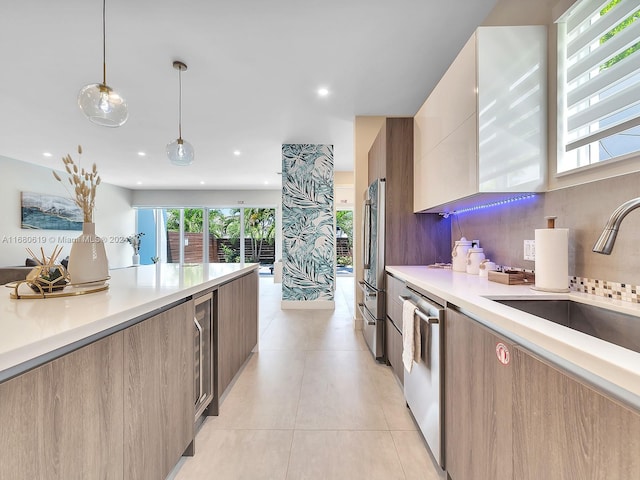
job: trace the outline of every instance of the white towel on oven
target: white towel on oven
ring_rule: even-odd
[[[413,361],[418,362],[421,356],[420,319],[415,315],[416,305],[408,300],[404,300],[403,305],[403,312],[402,317],[403,325],[402,329],[403,339],[403,349],[402,358],[404,366],[407,372],[411,372]]]

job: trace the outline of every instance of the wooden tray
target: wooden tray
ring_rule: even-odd
[[[489,271],[488,276],[489,281],[510,285],[529,284],[535,284],[535,277],[533,273],[520,271],[507,271],[503,272]]]
[[[39,299],[76,296],[100,292],[108,289],[109,285],[106,281],[96,282],[92,282],[88,284],[69,284],[62,289],[56,291],[39,293],[33,291],[26,280],[15,282],[4,285],[8,288],[14,289],[10,294],[10,299]],[[26,288],[19,288],[23,286]]]

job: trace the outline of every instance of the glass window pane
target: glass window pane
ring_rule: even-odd
[[[227,208],[225,209],[209,209],[209,222],[210,262],[217,263],[238,263],[240,260],[240,210]]]
[[[272,274],[275,260],[275,209],[271,208],[244,208],[245,262],[260,263],[261,267],[260,271],[264,274]]]

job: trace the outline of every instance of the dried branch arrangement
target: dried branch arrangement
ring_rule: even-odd
[[[97,168],[94,162],[91,171],[87,171],[83,168],[78,167],[69,154],[62,158],[66,171],[69,175],[68,180],[74,190],[73,199],[76,204],[82,209],[84,222],[93,222],[93,214],[95,206],[95,199],[96,187],[100,184],[101,180],[97,172]],[[54,170],[52,175],[67,188],[62,179]],[[79,144],[78,149],[78,154],[82,155],[82,148]]]

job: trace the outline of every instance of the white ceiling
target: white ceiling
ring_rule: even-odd
[[[82,163],[96,163],[103,181],[132,189],[254,189],[280,188],[281,143],[333,143],[336,171],[353,170],[354,120],[356,115],[413,116],[472,32],[490,11],[496,0],[270,0],[107,0],[107,83],[128,100],[130,120],[121,128],[105,128],[90,123],[77,107],[77,93],[84,84],[102,82],[102,0],[27,0],[4,3],[0,10],[0,155],[61,170],[61,157],[69,152],[77,160],[76,145],[83,145]],[[187,168],[169,165],[164,146],[178,137],[178,73],[171,65],[176,58],[185,62],[189,69],[183,73],[183,138],[195,146],[195,162]],[[316,92],[320,86],[330,89],[329,96],[320,99]]]

